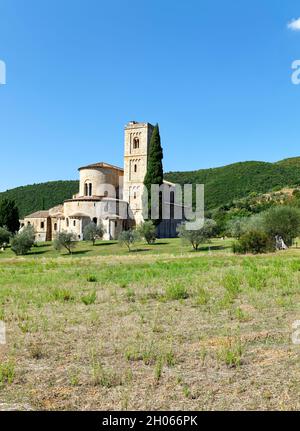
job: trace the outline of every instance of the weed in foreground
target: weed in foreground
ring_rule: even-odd
[[[93,282],[91,283],[97,282],[97,277],[94,275],[91,274],[87,276],[87,281],[89,282]]]
[[[171,285],[166,288],[165,295],[166,299],[170,300],[174,300],[187,299],[189,296],[187,291],[185,287],[181,284],[175,284]]]
[[[122,380],[120,376],[116,374],[113,370],[109,369],[105,369],[101,362],[97,357],[95,352],[93,350],[91,353],[91,368],[92,384],[95,386],[100,386],[110,388],[117,386],[122,385]]]
[[[242,364],[243,348],[242,343],[241,345],[241,340],[237,338],[228,337],[221,349],[219,350],[217,354],[218,360],[219,360],[224,363],[230,368],[236,368],[240,366]]]
[[[94,291],[88,294],[81,297],[81,301],[86,305],[90,305],[94,303],[95,303],[97,296],[95,289]]]
[[[15,376],[15,367],[13,362],[11,361],[8,361],[0,363],[0,387],[4,386],[6,384],[12,384],[14,380]]]
[[[58,301],[65,302],[74,300],[74,297],[72,293],[69,289],[65,288],[55,288],[53,291],[53,295],[54,299]]]

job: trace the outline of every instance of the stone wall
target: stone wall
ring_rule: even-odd
[[[85,193],[85,184],[92,184],[92,196],[106,196],[116,198],[118,193],[120,197],[123,193],[122,189],[123,187],[123,175],[120,174],[120,171],[113,169],[96,167],[98,168],[80,168],[80,188],[79,193],[76,197],[81,197],[89,195]],[[105,187],[109,185],[114,187]]]

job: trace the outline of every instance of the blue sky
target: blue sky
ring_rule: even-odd
[[[111,0],[0,0],[0,59],[7,63],[7,84],[0,86],[0,142],[1,154],[0,191],[20,185],[59,179],[77,179],[77,167],[92,162],[103,161],[123,165],[123,125],[130,120],[159,122],[164,150],[164,170],[191,170],[222,165],[244,160],[258,160],[275,161],[287,157],[300,156],[300,87],[291,84],[291,63],[300,57],[300,33],[287,28],[289,20],[300,17],[300,3],[294,0]]]

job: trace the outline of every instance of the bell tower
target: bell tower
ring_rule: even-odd
[[[143,221],[142,214],[142,204],[143,186],[144,180],[147,170],[148,156],[151,136],[154,128],[152,124],[132,121],[125,126],[125,140],[124,163],[124,176],[123,199],[129,203],[130,209],[134,216],[137,225]]]

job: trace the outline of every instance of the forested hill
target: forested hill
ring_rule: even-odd
[[[72,198],[74,194],[78,193],[79,186],[79,182],[74,180],[75,181],[55,181],[43,183],[24,186],[16,188],[0,193],[0,201],[5,198],[11,199],[15,201],[19,209],[20,215],[21,218],[38,210],[47,209],[62,203],[64,200]]]
[[[249,162],[240,162],[222,167],[183,172],[170,172],[165,174],[165,178],[170,181],[181,184],[188,183],[194,183],[205,184],[205,201],[207,209],[212,209],[228,203],[235,199],[246,197],[251,193],[265,193],[274,190],[278,190],[286,186],[294,187],[300,184],[300,157],[296,157],[273,163],[251,161]],[[77,193],[79,186],[78,181],[54,181],[40,184],[35,184],[16,188],[0,193],[0,201],[4,198],[14,199],[19,207],[21,217],[41,209],[48,209],[54,206],[62,203],[66,199],[71,198],[73,194]]]
[[[207,209],[216,208],[233,200],[248,196],[250,193],[254,192],[259,194],[289,186],[300,185],[300,158],[296,158],[286,159],[275,163],[259,162],[253,161],[236,163],[222,167],[184,172],[170,172],[165,174],[165,178],[169,181],[182,184],[189,183],[205,184],[205,205]]]

